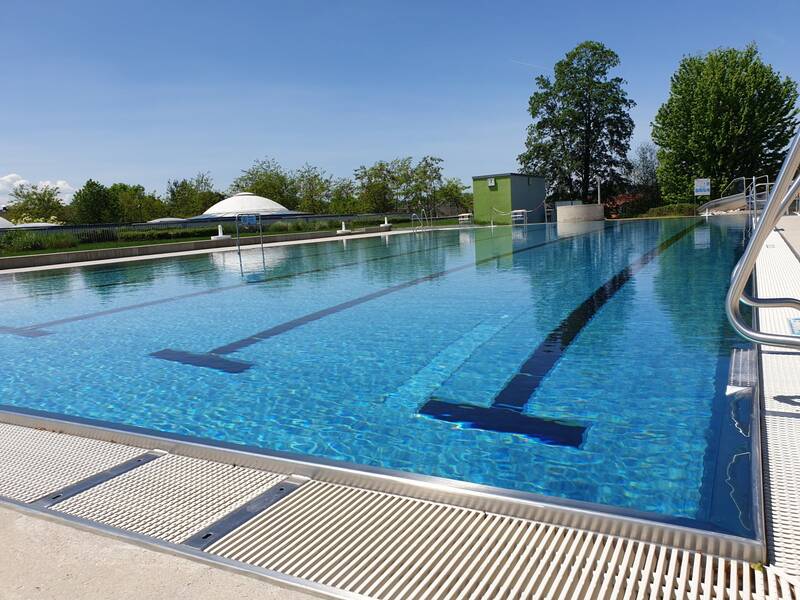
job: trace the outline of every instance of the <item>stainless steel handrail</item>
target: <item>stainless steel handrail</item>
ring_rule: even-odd
[[[776,334],[756,330],[746,323],[741,314],[741,303],[762,308],[791,307],[800,310],[800,300],[789,298],[779,298],[767,299],[755,298],[745,293],[745,288],[752,273],[758,256],[768,237],[792,201],[800,191],[800,177],[793,179],[800,165],[800,130],[791,143],[778,176],[772,188],[766,204],[742,257],[734,268],[731,283],[726,299],[726,313],[731,324],[740,335],[755,343],[800,349],[800,337]]]

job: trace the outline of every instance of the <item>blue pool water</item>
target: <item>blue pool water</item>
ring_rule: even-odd
[[[752,536],[749,441],[750,399],[726,395],[729,355],[739,342],[724,318],[723,301],[732,268],[742,249],[744,220],[727,218],[685,219],[453,230],[267,248],[265,282],[243,283],[235,252],[0,276],[0,403],[273,450],[286,451],[602,504],[708,529]],[[242,253],[247,273],[261,273],[261,252],[254,248]]]

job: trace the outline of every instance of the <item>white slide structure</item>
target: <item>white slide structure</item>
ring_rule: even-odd
[[[698,214],[708,214],[712,212],[726,212],[746,209],[756,211],[760,210],[768,199],[771,185],[767,176],[757,177],[740,177],[733,180],[724,188],[721,197],[707,202],[697,208]]]

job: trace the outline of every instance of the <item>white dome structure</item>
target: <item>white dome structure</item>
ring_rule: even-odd
[[[284,214],[291,214],[292,212],[276,202],[269,199],[246,192],[242,192],[218,202],[203,213],[204,217],[232,217],[238,214],[259,214],[263,215]]]
[[[159,218],[147,221],[147,224],[170,223],[184,222],[187,220],[182,218],[168,217]]]
[[[4,229],[13,228],[15,227],[13,223],[2,217],[0,217],[0,229]]]

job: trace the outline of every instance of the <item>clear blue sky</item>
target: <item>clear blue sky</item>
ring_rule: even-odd
[[[471,175],[514,170],[529,120],[526,110],[535,75],[552,71],[552,65],[577,43],[590,38],[605,43],[620,55],[629,94],[636,102],[634,144],[649,139],[650,121],[667,95],[670,76],[683,55],[756,41],[765,59],[783,73],[800,81],[797,23],[800,12],[799,1],[658,2],[639,0],[620,2],[478,2],[299,0],[236,2],[59,2],[3,0],[0,9],[3,25],[0,35],[0,202],[15,175],[31,182],[62,180],[77,188],[90,176],[108,184],[117,181],[141,183],[162,193],[168,180],[208,170],[221,189],[257,158],[271,156],[290,169],[308,162],[339,176],[349,176],[358,165],[399,156],[432,154],[444,157],[446,174],[469,182]]]

